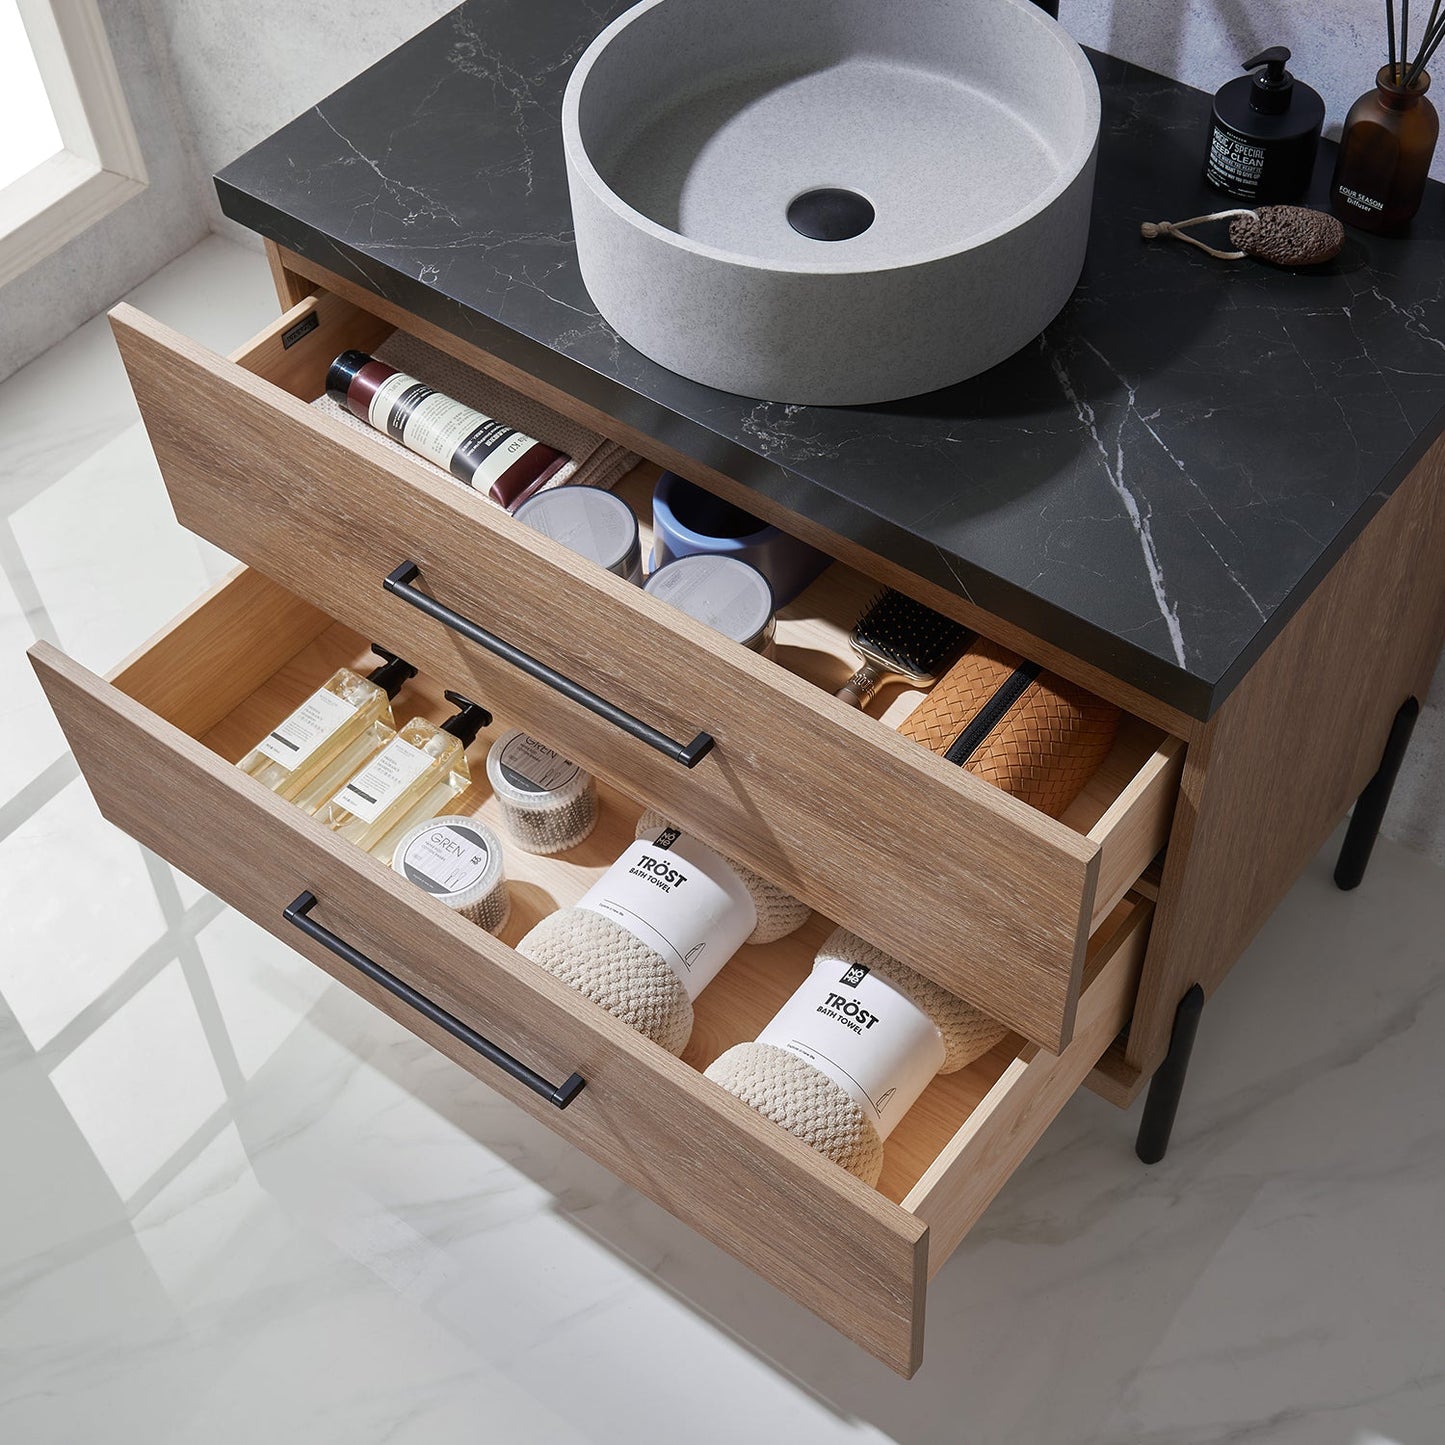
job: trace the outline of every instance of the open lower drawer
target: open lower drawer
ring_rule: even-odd
[[[43,643],[32,651],[36,669],[104,815],[278,936],[903,1374],[920,1362],[927,1283],[1128,1019],[1148,927],[1150,905],[1130,894],[1092,937],[1073,1041],[1058,1057],[1013,1037],[960,1073],[936,1079],[889,1139],[883,1178],[871,1189],[767,1122],[702,1076],[701,1070],[728,1046],[754,1036],[801,980],[829,923],[819,916],[789,940],[742,950],[697,1001],[694,1037],[683,1060],[673,1057],[514,952],[511,945],[545,912],[575,901],[629,839],[641,805],[604,786],[599,830],[579,849],[550,860],[507,849],[514,910],[502,940],[495,940],[233,767],[232,762],[342,664],[362,665],[366,640],[256,572],[241,570],[104,681]],[[303,892],[315,895],[310,921],[533,1072],[547,1089],[579,1074],[583,1085],[570,1100],[549,1099],[436,1021],[282,916]],[[445,714],[439,691],[455,679],[422,676],[398,696],[397,717]],[[482,779],[455,809],[488,815],[493,804]],[[509,719],[501,718],[471,749],[475,759]],[[848,1269],[834,1268],[838,1239],[848,1241]]]
[[[544,736],[602,777],[634,786],[696,832],[1033,1040],[1056,1051],[1072,1038],[1088,940],[1163,845],[1173,813],[1182,744],[1137,719],[1128,719],[1112,756],[1064,820],[1053,821],[830,696],[852,669],[846,638],[873,585],[837,563],[790,609],[779,635],[779,662],[758,657],[536,533],[455,482],[304,404],[322,393],[328,362],[347,347],[375,348],[391,327],[350,303],[323,292],[306,300],[229,362],[126,307],[114,313],[115,330],[179,521],[362,633],[380,639],[463,690],[505,700],[513,721]],[[706,732],[713,748],[690,768],[477,643],[480,628],[680,744]],[[405,560],[420,565],[412,596],[383,589],[383,581]]]

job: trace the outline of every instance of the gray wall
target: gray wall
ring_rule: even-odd
[[[1061,19],[1078,41],[1175,77],[1211,93],[1239,73],[1241,63],[1269,45],[1283,44],[1293,51],[1290,70],[1321,93],[1327,106],[1326,134],[1336,137],[1348,109],[1361,93],[1373,87],[1375,71],[1387,60],[1383,6],[1368,0],[1215,0],[1060,0]],[[1445,151],[1443,147],[1435,157],[1434,175],[1445,179]],[[1428,5],[1417,5],[1417,15],[1428,11]]]
[[[345,6],[293,0],[250,0],[239,6],[183,0],[151,0],[168,47],[177,87],[188,113],[191,140],[206,178],[456,6],[457,0],[356,0]],[[235,238],[255,239],[221,217],[209,179],[204,199],[214,227]]]
[[[362,0],[343,9],[304,1],[254,0],[242,8],[187,0],[149,0],[161,18],[203,167],[208,175],[450,9],[453,0]],[[1269,44],[1285,44],[1294,51],[1294,72],[1321,92],[1327,103],[1327,131],[1336,133],[1350,105],[1372,82],[1385,50],[1382,6],[1356,0],[1182,0],[1061,0],[1062,21],[1078,40],[1212,91],[1239,73],[1239,63]],[[1444,145],[1435,160],[1435,175],[1445,179]],[[260,43],[270,35],[285,36],[285,44]]]
[[[188,124],[173,79],[164,41],[153,24],[149,0],[104,0],[101,11],[148,171],[148,186],[102,220],[0,290],[0,380],[35,357],[206,235],[210,225],[196,156],[187,142]]]

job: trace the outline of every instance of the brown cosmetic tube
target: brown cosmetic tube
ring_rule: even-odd
[[[510,511],[542,488],[568,460],[564,454],[429,387],[425,383],[361,351],[350,350],[339,355],[328,369],[326,392],[358,418],[447,471],[463,484],[483,492]]]

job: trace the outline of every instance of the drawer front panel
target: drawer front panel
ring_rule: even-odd
[[[104,815],[496,1089],[900,1372],[912,1373],[922,1353],[927,1228],[911,1215],[835,1168],[605,1013],[238,772],[209,749],[44,643],[32,652],[43,685]],[[555,1084],[578,1072],[586,1084],[562,1110],[283,919],[283,910],[305,889],[319,900],[309,916],[448,1013]],[[833,1268],[836,1252],[818,1245],[837,1238],[849,1241],[847,1270]]]
[[[1057,1051],[1071,1036],[1098,867],[1099,846],[980,782],[773,666],[516,523],[459,486],[451,486],[329,420],[267,382],[123,307],[114,317],[118,339],[178,516],[184,524],[464,692],[470,686],[619,786],[639,788],[660,807],[842,923],[895,950],[953,990],[1042,1046]],[[690,770],[381,590],[383,579],[406,559],[420,564],[417,586],[453,610],[675,739],[710,732],[716,747]]]

